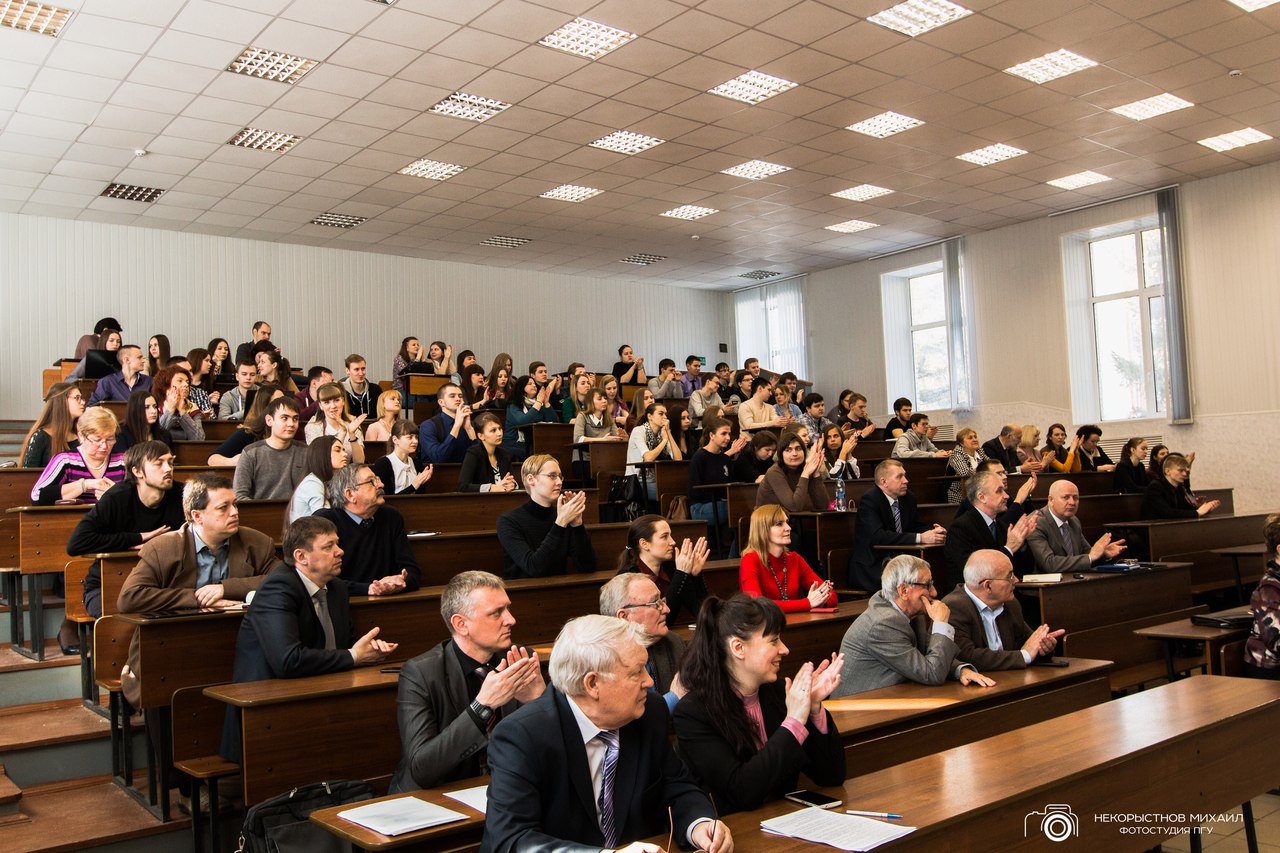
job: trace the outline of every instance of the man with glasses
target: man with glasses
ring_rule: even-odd
[[[867,610],[855,620],[843,637],[840,648],[846,660],[834,698],[905,682],[939,686],[950,676],[965,685],[994,686],[995,682],[983,675],[970,663],[960,660],[948,606],[937,598],[929,563],[905,553],[890,560],[883,570],[880,589],[870,598]]]
[[[636,572],[630,572],[615,577],[603,586],[600,593],[600,611],[602,615],[613,616],[638,624],[652,640],[648,648],[647,670],[654,683],[650,689],[663,697],[669,712],[673,712],[676,704],[687,692],[681,683],[678,672],[685,650],[685,643],[681,637],[671,632],[666,621],[670,610],[666,600],[651,578]]]
[[[584,523],[586,492],[568,493],[563,492],[563,477],[558,463],[550,454],[537,454],[526,459],[521,468],[521,480],[530,497],[527,502],[499,517],[496,524],[497,534],[503,553],[503,574],[506,579],[552,576],[566,574],[570,560],[575,571],[588,572],[597,570],[596,556]]]
[[[420,589],[421,571],[410,546],[403,516],[396,508],[385,506],[384,485],[369,465],[350,464],[335,472],[325,488],[329,506],[316,512],[315,516],[327,519],[336,526],[340,547],[346,555],[341,575],[350,595],[392,595]]]
[[[1014,594],[1018,580],[1011,561],[1003,551],[986,549],[973,552],[964,568],[964,582],[942,600],[950,609],[950,622],[954,629],[959,658],[985,670],[1022,669],[1036,660],[1052,658],[1058,639],[1066,633],[1062,628],[1053,632],[1046,623],[1033,630],[1025,622],[1020,605]]]

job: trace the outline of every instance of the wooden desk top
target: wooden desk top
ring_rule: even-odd
[[[1093,583],[1119,577],[1134,577],[1186,569],[1193,565],[1188,562],[1167,562],[1162,565],[1142,568],[1127,572],[1098,572],[1092,571],[1075,573],[1063,572],[1060,580],[1056,582],[1042,583],[1019,581],[1016,587],[1018,591],[1027,592],[1033,592],[1037,590],[1059,588],[1072,584]],[[1079,573],[1080,577],[1074,575]]]
[[[247,683],[215,685],[204,689],[204,695],[236,707],[250,708],[289,702],[317,699],[337,694],[392,688],[398,683],[398,672],[385,673],[380,671],[385,665],[379,664],[341,672],[296,679],[274,679]]]
[[[1191,619],[1186,618],[1134,630],[1135,635],[1160,639],[1219,642],[1247,636],[1251,630],[1248,626],[1236,628],[1224,628],[1194,624]],[[1250,613],[1250,607],[1246,605],[1205,615],[1224,617]]]
[[[1212,549],[1212,553],[1222,556],[1239,557],[1258,556],[1266,556],[1267,550],[1265,543],[1255,543],[1251,544]]]
[[[1258,513],[1232,514],[1226,513],[1212,513],[1194,518],[1137,520],[1107,523],[1103,526],[1108,529],[1141,528],[1157,528],[1165,526],[1182,525],[1193,523],[1200,524],[1238,520],[1264,519],[1275,513],[1268,512]]]
[[[444,795],[446,791],[452,792],[488,784],[488,777],[476,777],[471,779],[457,781],[438,788],[382,797],[356,804],[317,810],[310,814],[309,819],[335,835],[350,842],[358,849],[377,851],[424,843],[448,837],[450,850],[456,846],[456,835],[473,829],[478,837],[484,826],[484,815],[463,804]],[[412,796],[469,815],[466,819],[397,836],[386,836],[338,817],[338,813],[359,806]]]

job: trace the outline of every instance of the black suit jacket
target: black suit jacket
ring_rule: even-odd
[[[995,459],[1001,461],[1007,472],[1012,473],[1017,471],[1018,463],[1016,447],[1006,449],[998,436],[983,443],[981,448],[988,459]]]
[[[848,570],[848,582],[854,588],[872,591],[880,589],[880,570],[886,556],[874,550],[874,545],[906,545],[915,543],[917,535],[931,528],[920,519],[915,496],[909,491],[898,501],[903,533],[896,532],[891,506],[887,497],[877,485],[866,491],[860,499],[856,516],[856,532]]]
[[[481,853],[599,853],[603,844],[583,740],[567,698],[550,685],[541,697],[502,721],[494,730],[489,749],[491,775],[488,790],[488,809]],[[683,843],[688,827],[697,818],[715,816],[711,805],[673,751],[668,738],[669,718],[663,698],[649,691],[643,716],[620,729],[620,750],[614,785],[615,816],[619,830],[619,846],[667,831],[667,806],[673,809],[676,837]]]
[[[996,533],[994,537],[982,515],[975,509],[958,516],[948,529],[944,552],[949,580],[958,584],[962,582],[964,565],[974,551],[988,549],[1005,550],[1009,526],[1003,513],[995,519]],[[1016,572],[1026,571],[1031,565],[1029,554],[1025,546],[1010,556]]]
[[[845,757],[840,735],[832,718],[827,713],[826,734],[820,733],[811,722],[806,722],[808,737],[802,746],[781,724],[786,716],[786,702],[782,682],[761,686],[759,695],[767,740],[762,748],[747,754],[738,753],[725,738],[719,720],[715,719],[695,693],[687,693],[675,708],[674,721],[679,754],[713,796],[721,815],[756,808],[768,801],[779,799],[795,789],[801,772],[819,786],[843,785],[846,773]]]
[[[1190,519],[1198,517],[1197,509],[1190,501],[1185,490],[1174,487],[1165,478],[1150,481],[1146,488],[1141,513],[1142,519]]]

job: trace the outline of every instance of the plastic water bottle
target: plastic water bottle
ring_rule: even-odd
[[[847,506],[844,483],[843,479],[838,479],[836,483],[835,503],[835,507],[837,511],[843,512],[847,510]]]

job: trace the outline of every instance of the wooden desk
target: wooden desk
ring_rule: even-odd
[[[600,474],[622,476],[625,470],[628,445],[626,439],[616,441],[601,441],[581,442],[571,445],[574,449],[582,451],[588,462],[590,483],[596,483]]]
[[[1232,587],[1235,583],[1231,560],[1216,553],[1216,549],[1255,543],[1261,538],[1263,528],[1270,512],[1246,515],[1211,514],[1200,518],[1183,520],[1133,521],[1105,525],[1114,535],[1125,536],[1129,530],[1146,536],[1151,560],[1164,562],[1185,561],[1193,563],[1192,584],[1193,592],[1199,593]]]
[[[1232,566],[1236,584],[1238,603],[1242,605],[1247,604],[1251,593],[1244,581],[1244,574],[1241,569],[1241,561],[1252,562],[1255,568],[1248,573],[1250,583],[1261,579],[1261,575],[1265,572],[1265,566],[1267,559],[1267,550],[1265,544],[1261,543],[1252,544],[1213,549],[1213,553],[1218,556],[1226,557],[1232,561]]]
[[[569,478],[573,477],[571,446],[573,442],[573,423],[540,422],[531,424],[529,436],[530,455],[539,454],[549,454],[557,460],[565,477]]]
[[[460,780],[438,788],[377,798],[355,805],[365,805],[408,796],[413,796],[426,801],[467,815],[467,819],[394,837],[383,835],[338,817],[338,813],[354,807],[349,805],[313,811],[309,816],[310,821],[352,844],[355,849],[366,851],[398,850],[403,851],[429,851],[433,853],[473,853],[479,848],[484,826],[484,815],[457,801],[446,796],[444,792],[453,792],[488,784],[488,777],[476,777],[468,780]]]
[[[405,381],[408,393],[414,396],[435,397],[441,387],[451,381],[451,376],[447,374],[432,375],[422,374],[408,374],[402,377]]]
[[[1250,628],[1221,628],[1194,624],[1189,617],[1134,630],[1136,635],[1161,641],[1164,650],[1169,682],[1176,680],[1178,671],[1175,659],[1175,645],[1180,642],[1196,642],[1203,644],[1205,673],[1212,675],[1223,675],[1221,668],[1221,650],[1226,644],[1246,638],[1250,633]],[[1210,615],[1224,617],[1250,613],[1249,606],[1243,606],[1216,612]]]
[[[174,441],[172,450],[175,458],[174,464],[182,466],[206,466],[211,455],[216,452],[223,441],[219,440],[206,438],[206,440],[182,440]]]
[[[529,499],[525,492],[476,493],[468,492],[451,492],[438,494],[387,496],[386,505],[396,507],[404,517],[407,529],[441,532],[455,532],[481,530],[494,531],[499,516],[524,504]],[[599,521],[597,489],[586,489],[587,505],[584,515],[586,523],[593,524]]]

